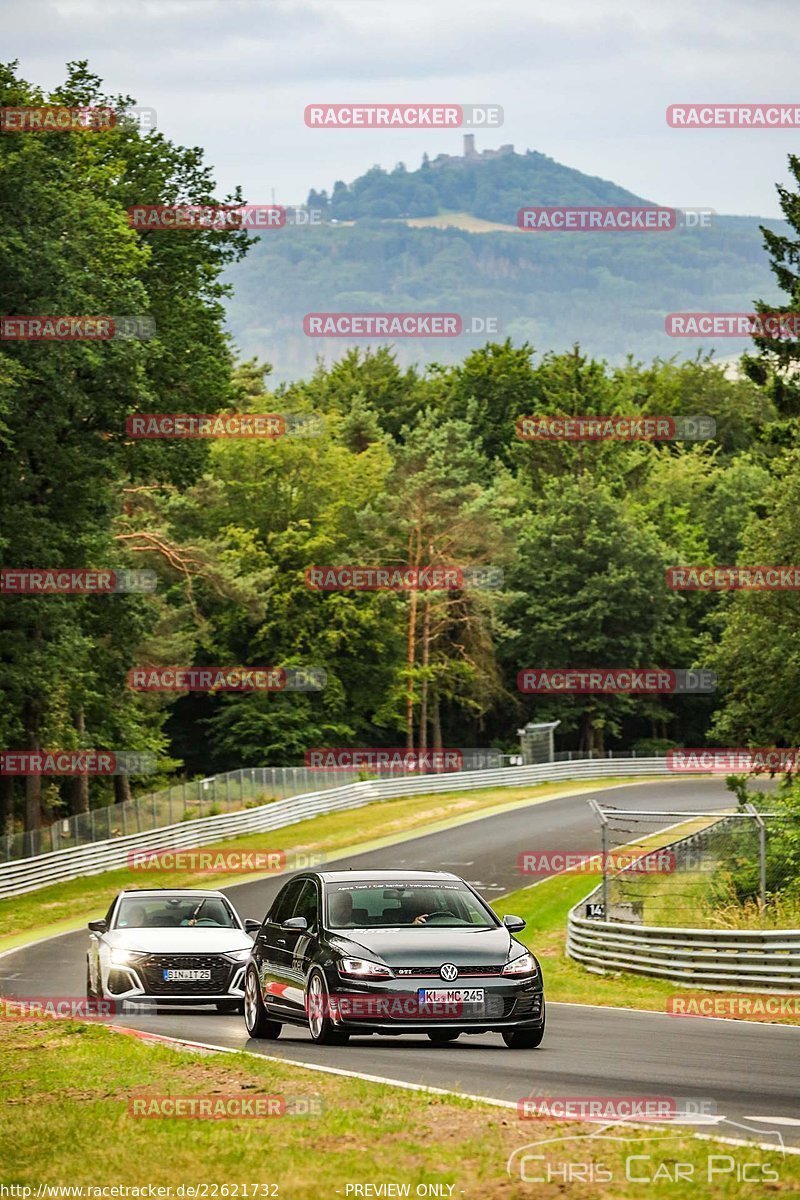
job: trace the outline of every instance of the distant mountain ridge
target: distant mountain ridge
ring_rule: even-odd
[[[353,345],[367,346],[365,338],[308,336],[303,329],[306,313],[431,312],[462,314],[465,332],[456,338],[398,339],[391,346],[401,364],[459,361],[477,345],[507,336],[516,344],[528,339],[539,352],[566,350],[578,342],[588,353],[619,363],[625,358],[688,357],[710,348],[729,360],[746,347],[735,339],[670,338],[665,330],[665,316],[678,311],[752,311],[754,300],[780,301],[759,225],[785,233],[784,221],[715,215],[707,227],[658,232],[553,233],[521,231],[516,224],[519,208],[532,205],[640,205],[652,203],[613,183],[562,165],[535,150],[518,155],[510,145],[479,153],[468,139],[463,156],[441,155],[411,172],[401,165],[388,172],[376,166],[348,185],[339,180],[331,193],[310,191],[308,207],[324,210],[322,224],[291,225],[264,235],[226,275],[234,293],[227,302],[228,326],[241,354],[274,364],[273,380],[284,383],[312,372],[318,355],[331,362]]]
[[[328,220],[350,221],[367,218],[388,219],[429,217],[446,212],[464,212],[480,218],[508,225],[515,224],[517,211],[525,205],[593,205],[626,206],[652,203],[613,183],[564,165],[537,151],[515,152],[511,144],[480,152],[475,147],[475,135],[464,135],[464,152],[461,156],[441,154],[431,161],[426,158],[418,169],[410,171],[401,163],[389,172],[376,165],[349,185],[339,179],[330,194],[313,190],[308,195],[308,207],[322,210]]]

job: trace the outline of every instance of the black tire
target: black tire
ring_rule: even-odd
[[[245,1023],[250,1037],[272,1040],[278,1039],[282,1027],[280,1023],[270,1019],[265,1009],[262,1001],[258,979],[254,968],[250,967],[247,972],[245,984],[245,999],[243,1005]]]
[[[507,1047],[514,1049],[531,1049],[539,1047],[544,1037],[545,1028],[544,1023],[538,1028],[503,1031],[502,1036]]]
[[[243,1001],[222,1001],[216,1003],[216,1008],[219,1013],[224,1014],[239,1014],[243,1012]]]
[[[100,999],[96,994],[91,982],[91,974],[88,960],[87,959],[86,972],[86,999],[90,1001]]]
[[[434,1045],[445,1045],[454,1042],[460,1035],[460,1030],[447,1030],[444,1029],[440,1030],[430,1031],[426,1034]]]
[[[309,1030],[313,1041],[320,1045],[344,1045],[348,1040],[350,1034],[337,1029],[325,1012],[327,995],[327,987],[325,979],[321,971],[313,970],[309,976],[306,988],[305,1007]]]

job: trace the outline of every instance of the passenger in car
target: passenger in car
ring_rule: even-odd
[[[329,912],[331,925],[335,928],[340,928],[353,924],[353,900],[350,892],[343,890],[333,895],[329,902]]]

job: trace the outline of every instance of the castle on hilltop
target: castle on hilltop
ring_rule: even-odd
[[[513,144],[502,145],[496,150],[489,149],[478,152],[475,147],[475,134],[465,134],[463,139],[464,145],[463,156],[456,155],[440,154],[430,163],[433,167],[448,163],[479,162],[506,156],[515,153]]]

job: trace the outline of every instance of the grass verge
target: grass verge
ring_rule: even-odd
[[[571,794],[578,794],[631,781],[618,777],[610,777],[586,785],[574,782],[405,797],[381,801],[359,808],[317,817],[268,833],[252,834],[220,842],[228,850],[285,850],[288,857],[298,852],[331,855],[360,852],[456,824],[466,819]],[[145,871],[126,868],[64,882],[0,901],[0,953],[37,937],[44,937],[77,929],[87,920],[104,915],[113,896],[123,887],[152,885],[168,887],[198,886],[220,887],[260,876],[204,875],[183,871]]]
[[[679,1162],[693,1176],[692,1196],[725,1200],[742,1195],[742,1165],[750,1163],[748,1177],[774,1180],[751,1194],[792,1195],[800,1188],[800,1157],[782,1157],[778,1151],[733,1147],[693,1138],[690,1132],[651,1126],[612,1131],[619,1140],[588,1143],[575,1137],[600,1127],[560,1122],[519,1120],[515,1112],[455,1097],[418,1093],[350,1078],[319,1074],[245,1055],[198,1054],[125,1036],[100,1026],[55,1020],[29,1023],[0,1022],[4,1107],[0,1146],[4,1182],[30,1187],[35,1197],[38,1185],[169,1187],[173,1197],[179,1185],[207,1185],[207,1197],[277,1196],[284,1200],[354,1195],[347,1184],[398,1185],[409,1194],[485,1200],[513,1200],[531,1195],[609,1200],[642,1195],[642,1183],[628,1176],[661,1173],[649,1186],[648,1196],[656,1198],[687,1194],[668,1177]],[[146,1097],[189,1097],[231,1105],[284,1096],[293,1109],[300,1099],[318,1115],[251,1118],[236,1116],[213,1120],[129,1115],[134,1101]],[[566,1139],[528,1148],[544,1160],[524,1162],[526,1178],[552,1176],[555,1182],[532,1184],[520,1180],[519,1153],[510,1177],[505,1166],[513,1152],[548,1137]],[[590,1170],[594,1181],[563,1184],[565,1170],[585,1180]],[[631,1171],[628,1158],[647,1154]],[[363,1195],[404,1195],[393,1189]]]
[[[511,913],[524,917],[528,925],[520,937],[536,954],[540,961],[548,1001],[631,1008],[665,1012],[668,998],[677,994],[718,999],[724,1011],[726,993],[710,993],[701,989],[688,989],[686,985],[622,972],[600,974],[590,971],[566,955],[565,943],[568,911],[588,894],[600,879],[593,876],[564,873],[529,887],[508,894],[491,903],[500,916]],[[800,1014],[772,1016],[771,1023],[800,1025]],[[652,849],[652,839],[648,839],[648,848]]]

